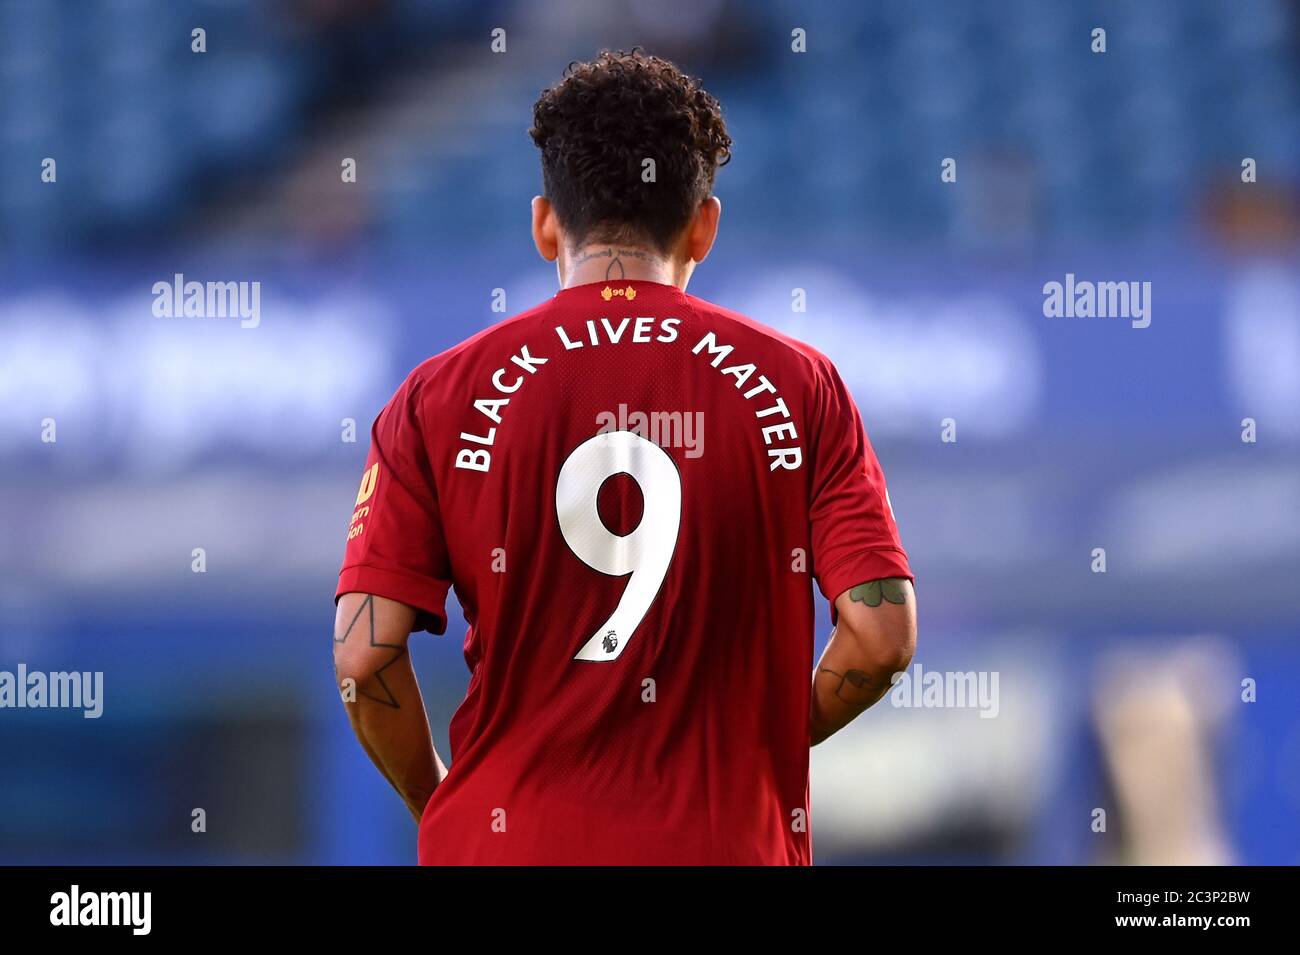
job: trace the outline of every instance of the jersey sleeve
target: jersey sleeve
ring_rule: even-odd
[[[372,429],[371,445],[354,508],[335,601],[347,592],[360,592],[390,598],[417,609],[416,629],[441,634],[446,628],[445,599],[451,583],[450,561],[434,481],[419,415],[420,385],[409,377],[377,417]]]
[[[814,573],[822,594],[833,603],[840,594],[862,582],[891,577],[914,578],[901,543],[886,488],[885,477],[868,439],[854,401],[833,365],[823,358],[818,384],[820,417],[815,423],[818,433],[812,473],[812,489],[810,510]]]

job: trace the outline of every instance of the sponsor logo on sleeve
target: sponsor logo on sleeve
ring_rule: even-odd
[[[365,526],[364,522],[370,511],[370,507],[366,502],[370,500],[376,489],[379,465],[377,462],[368,469],[363,474],[354,507],[355,509],[351,519],[347,539],[350,541],[358,537],[364,532]]]

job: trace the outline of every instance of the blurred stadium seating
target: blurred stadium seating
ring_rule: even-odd
[[[666,4],[700,13],[655,24],[663,46],[693,55],[725,106],[738,149],[727,182],[748,200],[727,208],[730,229],[747,232],[821,235],[830,229],[895,237],[965,236],[971,242],[996,243],[1002,230],[1041,238],[1099,236],[1187,228],[1212,182],[1237,168],[1241,141],[1271,176],[1294,181],[1300,169],[1300,97],[1294,73],[1295,22],[1282,0],[1160,0],[1082,4],[1017,0],[975,5],[955,0],[804,4],[762,0],[750,3]],[[558,74],[553,40],[571,37],[575,52],[633,36],[598,19],[532,14],[504,63],[479,55],[486,30],[522,14],[504,2],[255,3],[251,0],[108,0],[99,4],[7,0],[0,5],[0,139],[6,168],[0,198],[0,228],[16,244],[60,249],[156,234],[213,207],[219,190],[275,176],[319,144],[312,137],[331,114],[365,101],[374,162],[361,184],[371,199],[361,227],[395,244],[463,238],[467,227],[491,233],[513,220],[538,175],[522,133],[526,103]],[[935,157],[949,154],[1003,170],[999,209],[948,202],[933,186]],[[48,154],[65,158],[57,197],[26,171]],[[789,23],[808,29],[816,56],[789,56]],[[1114,37],[1104,58],[1079,40],[1099,24]],[[191,54],[188,32],[197,25],[208,31],[208,53]],[[1027,223],[1004,220],[1007,205],[1030,218]]]

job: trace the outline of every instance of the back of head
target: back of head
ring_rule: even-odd
[[[635,50],[602,53],[590,63],[571,64],[561,82],[543,92],[534,107],[534,119],[530,134],[540,150],[545,194],[570,241],[576,245],[588,242],[646,243],[666,253],[711,191],[717,168],[729,161],[731,144],[717,100],[669,61]]]

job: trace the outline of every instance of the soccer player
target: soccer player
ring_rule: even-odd
[[[419,822],[418,859],[422,864],[809,864],[809,750],[877,701],[912,657],[915,637],[915,596],[881,471],[846,386],[825,355],[737,313],[686,294],[688,279],[714,243],[721,210],[711,186],[732,145],[715,99],[670,63],[636,52],[608,52],[570,70],[535,103],[531,136],[540,151],[545,195],[532,199],[532,236],[543,259],[556,262],[561,289],[554,297],[417,366],[378,417],[352,520],[336,597],[335,662],[346,709],[360,742]],[[450,770],[436,754],[406,644],[411,631],[445,632],[447,589],[453,586],[470,627],[464,641],[469,688],[450,725]],[[838,622],[820,662],[813,666],[814,578]]]

